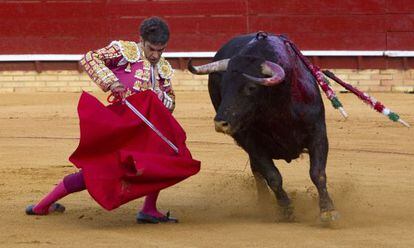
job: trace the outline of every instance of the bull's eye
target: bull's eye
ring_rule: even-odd
[[[253,84],[247,84],[245,87],[245,92],[247,95],[251,95],[252,94],[257,90],[258,86],[259,85]]]

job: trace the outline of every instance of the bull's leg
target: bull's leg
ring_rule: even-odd
[[[325,170],[327,161],[328,149],[328,141],[326,136],[326,132],[320,132],[323,134],[316,135],[309,148],[310,162],[310,176],[312,181],[315,185],[318,191],[319,197],[319,203],[322,221],[329,221],[337,219],[339,216],[338,212],[335,211],[334,205],[329,195],[327,188],[327,179]]]
[[[258,196],[258,200],[260,203],[264,202],[267,196],[268,192],[268,190],[266,182],[263,176],[262,175],[259,171],[259,165],[253,161],[251,157],[250,158],[250,166],[255,179],[256,187]]]
[[[279,171],[275,166],[271,158],[264,157],[258,156],[250,156],[251,165],[266,181],[268,185],[274,193],[276,197],[279,206],[282,207],[284,215],[288,219],[293,219],[293,210],[290,203],[291,203],[289,198],[287,194],[283,188],[282,177]]]

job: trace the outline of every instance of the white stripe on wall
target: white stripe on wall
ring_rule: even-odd
[[[301,52],[306,56],[372,56],[399,57],[414,57],[414,51],[399,51],[395,50],[381,51],[364,51],[336,50],[306,50]],[[23,61],[79,61],[83,55],[79,54],[18,54],[14,55],[0,55],[0,61],[4,62]],[[211,58],[215,56],[215,52],[166,52],[162,55],[166,58]]]

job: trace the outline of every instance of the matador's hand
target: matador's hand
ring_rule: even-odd
[[[171,111],[173,106],[173,99],[165,92],[163,92],[163,103],[166,107],[168,109]]]
[[[165,92],[158,90],[159,91],[155,91],[155,92],[157,95],[159,99],[164,105],[167,109],[171,110],[171,109],[173,105],[173,101],[171,97]]]
[[[111,90],[113,96],[118,99],[124,99],[126,96],[126,89],[124,85],[118,82],[114,82],[110,87],[110,91]]]

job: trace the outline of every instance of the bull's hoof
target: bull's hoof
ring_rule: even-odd
[[[320,220],[323,222],[327,223],[328,222],[337,221],[340,217],[340,215],[338,211],[334,210],[329,210],[331,211],[327,211],[321,212],[320,216]]]
[[[289,205],[285,207],[281,207],[282,218],[281,221],[286,222],[294,222],[296,218],[295,219],[294,211],[294,207],[291,205]]]

